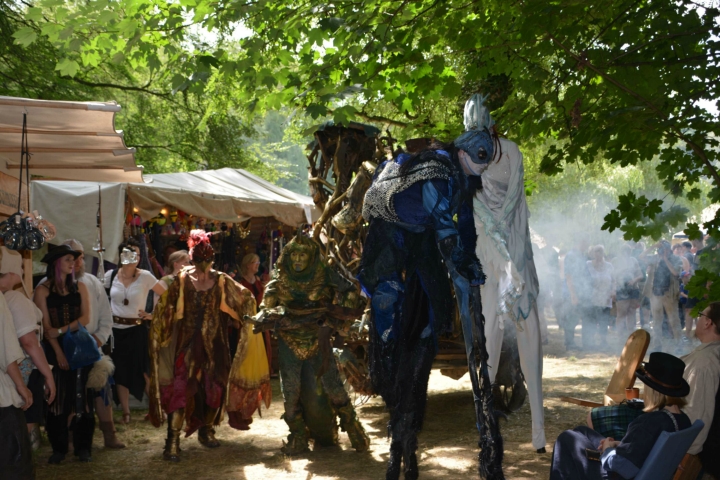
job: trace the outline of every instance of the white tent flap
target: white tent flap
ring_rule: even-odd
[[[51,243],[58,244],[67,239],[74,238],[81,242],[87,255],[98,256],[93,250],[97,240],[96,215],[98,207],[98,185],[101,189],[102,202],[103,240],[105,250],[105,259],[113,263],[118,263],[118,248],[123,240],[125,198],[126,184],[71,181],[31,181],[31,201],[34,208],[57,228],[57,236]]]

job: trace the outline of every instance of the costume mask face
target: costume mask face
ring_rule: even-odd
[[[121,265],[133,264],[138,262],[138,255],[136,251],[126,248],[124,248],[122,252],[120,257],[121,261]]]
[[[309,253],[303,249],[293,251],[290,256],[293,269],[297,272],[301,272],[305,270],[309,265],[310,257]]]
[[[466,175],[479,176],[487,169],[489,163],[481,163],[483,164],[474,163],[469,155],[465,151],[461,150],[458,153],[461,166],[463,170]]]
[[[459,152],[458,154],[461,165],[466,174],[479,176],[487,167],[493,157],[494,151],[494,146],[493,139],[488,130],[473,130],[465,133],[455,139],[454,143]]]

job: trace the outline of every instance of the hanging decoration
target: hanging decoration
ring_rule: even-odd
[[[27,134],[27,112],[24,111],[21,141],[21,151],[18,200],[18,211],[0,224],[0,236],[4,241],[7,248],[11,250],[38,250],[44,245],[45,241],[55,237],[55,227],[35,212],[26,216],[21,209],[23,168],[25,169],[26,183],[29,189],[29,161],[30,157]],[[29,197],[28,199],[28,211],[29,209]]]
[[[104,256],[105,249],[103,245],[102,226],[101,196],[101,188],[98,184],[98,208],[96,216],[97,238],[96,243],[93,249],[98,255],[99,262],[98,263],[97,278],[103,282],[105,281]]]

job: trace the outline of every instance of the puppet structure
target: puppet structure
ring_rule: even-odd
[[[200,444],[210,448],[219,447],[214,428],[221,423],[227,409],[230,427],[242,430],[249,429],[253,413],[259,409],[262,401],[269,407],[271,396],[268,365],[262,336],[253,333],[251,324],[242,322],[243,316],[255,314],[255,301],[251,293],[224,273],[212,269],[214,253],[207,234],[200,230],[193,230],[189,237],[190,256],[194,266],[184,268],[161,298],[154,312],[150,336],[151,378],[150,393],[150,414],[153,425],[159,427],[162,422],[162,411],[167,412],[168,432],[164,453],[165,460],[180,461],[180,434],[184,424],[187,437],[197,430]],[[230,358],[228,338],[229,327],[234,324],[241,331],[235,359]]]
[[[533,256],[528,222],[529,216],[525,193],[523,159],[518,147],[514,142],[494,136],[496,148],[493,159],[481,176],[483,188],[477,192],[473,201],[474,218],[478,238],[476,250],[477,256],[483,266],[487,279],[482,288],[483,306],[490,371],[490,380],[494,382],[500,359],[505,325],[515,328],[521,367],[527,384],[532,418],[532,443],[539,453],[545,453],[545,443],[542,380],[543,358],[537,303],[539,287]],[[477,93],[465,105],[465,127],[470,131],[485,131],[494,124],[481,97]]]
[[[406,479],[418,479],[417,436],[423,425],[429,375],[437,349],[438,336],[450,329],[455,309],[448,274],[452,280],[463,329],[474,396],[481,448],[480,471],[484,478],[502,479],[502,443],[492,405],[492,395],[486,369],[481,367],[481,378],[477,376],[476,355],[483,361],[484,344],[479,289],[484,277],[474,253],[475,238],[471,201],[480,174],[493,156],[493,143],[489,131],[465,133],[448,146],[434,145],[413,155],[403,153],[379,166],[364,199],[363,216],[369,225],[358,278],[364,291],[371,297],[370,372],[373,387],[383,398],[390,413],[389,431],[391,443],[386,479],[398,479],[402,468]]]
[[[310,438],[317,444],[329,445],[338,444],[336,416],[340,418],[340,426],[348,435],[353,447],[360,453],[369,448],[369,439],[357,417],[354,407],[343,385],[330,342],[334,330],[343,329],[342,324],[357,317],[358,312],[343,306],[347,299],[352,300],[355,288],[350,281],[342,277],[323,262],[316,242],[300,233],[286,245],[279,258],[273,278],[266,287],[260,312],[255,319],[256,330],[275,330],[278,336],[279,352],[279,369],[285,412],[283,417],[291,431],[283,448],[283,452],[290,455],[307,451]]]

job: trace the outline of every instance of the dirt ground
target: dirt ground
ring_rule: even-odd
[[[165,429],[156,429],[143,420],[145,411],[134,411],[130,426],[118,426],[119,438],[128,445],[125,450],[107,450],[102,447],[102,433],[96,429],[92,462],[84,465],[70,455],[59,467],[46,464],[51,451],[45,437],[36,457],[38,479],[171,479],[178,480],[201,479],[303,479],[383,479],[389,448],[386,432],[387,415],[380,398],[373,398],[357,409],[371,440],[370,452],[359,454],[352,449],[346,435],[340,432],[340,446],[336,448],[321,448],[301,456],[289,458],[280,453],[281,442],[289,432],[282,418],[282,398],[277,380],[273,380],[273,400],[271,408],[254,421],[250,431],[241,432],[222,425],[217,434],[223,446],[213,450],[203,448],[194,437],[181,440],[182,462],[173,464],[161,460]],[[508,480],[548,478],[553,444],[560,431],[585,423],[587,408],[560,402],[558,397],[567,395],[600,401],[621,347],[608,345],[606,353],[585,354],[578,352],[566,353],[562,345],[562,333],[550,318],[550,344],[545,346],[544,367],[545,421],[548,444],[546,454],[537,454],[531,444],[530,410],[527,404],[500,424],[505,445],[504,471]],[[418,454],[421,476],[425,479],[477,478],[477,437],[470,383],[467,374],[459,382],[443,376],[434,370],[430,380],[425,426],[420,436]],[[617,340],[612,332],[608,344],[617,345]]]

